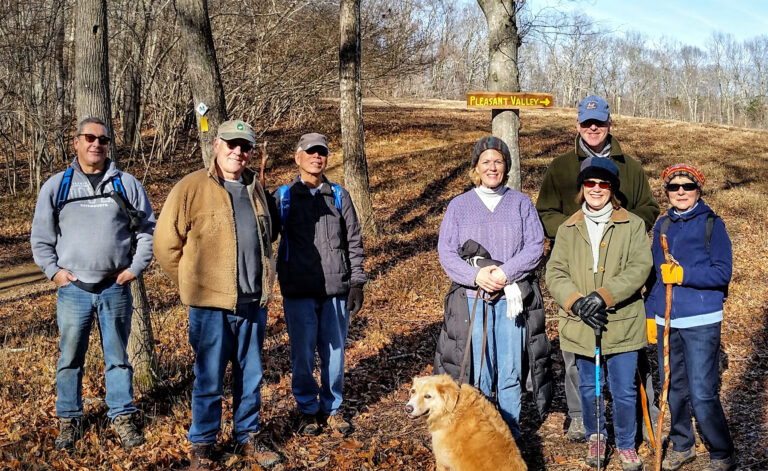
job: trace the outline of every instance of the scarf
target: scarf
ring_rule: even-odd
[[[580,149],[585,153],[587,157],[603,157],[607,158],[610,156],[611,148],[611,136],[612,135],[608,134],[606,140],[605,146],[603,148],[600,152],[595,152],[588,146],[584,142],[580,135],[577,141]]]
[[[492,212],[493,212],[500,201],[507,188],[506,186],[500,185],[495,188],[490,188],[480,185],[474,189],[486,207]]]
[[[582,205],[582,210],[585,217],[585,223],[589,236],[593,259],[593,272],[598,272],[598,266],[600,243],[606,225],[610,218],[613,211],[612,205],[609,200],[602,209],[595,211],[590,211],[585,201]]]

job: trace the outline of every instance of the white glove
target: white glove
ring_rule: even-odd
[[[504,293],[507,305],[506,315],[508,319],[514,319],[523,311],[522,295],[517,283],[513,283],[504,287]]]

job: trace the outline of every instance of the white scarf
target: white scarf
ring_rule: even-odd
[[[602,209],[595,211],[591,211],[585,201],[582,205],[582,210],[585,217],[585,224],[589,236],[593,259],[593,272],[598,272],[599,251],[603,233],[607,223],[610,219],[613,210],[613,206],[609,200]]]

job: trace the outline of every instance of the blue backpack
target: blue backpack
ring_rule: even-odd
[[[279,252],[284,249],[285,258],[286,262],[289,258],[289,253],[286,232],[286,224],[290,208],[290,185],[284,185],[279,187],[277,191],[278,199],[278,207],[280,214],[282,226]],[[334,198],[334,203],[338,211],[341,213],[342,209],[342,198],[343,194],[341,186],[337,184],[329,182]]]

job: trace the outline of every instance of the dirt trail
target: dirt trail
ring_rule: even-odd
[[[47,287],[45,283],[40,283],[48,281],[45,276],[38,266],[32,263],[5,268],[0,268],[0,300],[6,298],[11,295],[27,294],[38,291]]]

